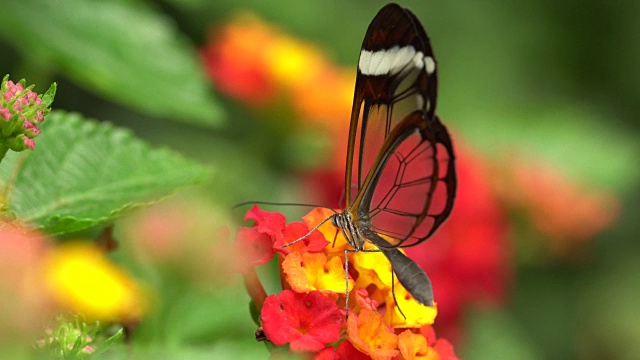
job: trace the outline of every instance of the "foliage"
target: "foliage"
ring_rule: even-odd
[[[181,187],[205,180],[209,175],[208,169],[196,163],[189,161],[166,149],[155,149],[135,138],[128,130],[113,127],[106,123],[100,124],[73,113],[53,112],[41,127],[43,134],[37,139],[42,150],[26,153],[13,153],[8,155],[0,169],[0,179],[9,208],[13,215],[21,220],[32,224],[52,235],[67,234],[99,227],[105,227],[125,212],[157,200]]]

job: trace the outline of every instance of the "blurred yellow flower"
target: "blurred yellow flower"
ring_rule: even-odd
[[[208,43],[202,50],[202,58],[208,73],[212,80],[222,92],[246,103],[255,106],[276,105],[276,101],[283,99],[291,104],[301,119],[336,131],[336,135],[346,133],[347,122],[352,106],[355,76],[350,66],[345,69],[332,62],[323,50],[311,43],[295,37],[276,27],[262,20],[254,14],[244,12],[237,15],[228,23],[211,33]]]
[[[95,320],[125,322],[138,320],[143,314],[147,306],[146,299],[140,286],[123,271],[111,262],[102,251],[88,243],[72,243],[58,246],[49,255],[44,267],[46,285],[56,301],[68,309],[83,315],[89,320]]]
[[[265,48],[266,56],[266,65],[271,77],[276,83],[285,88],[290,90],[307,89],[312,81],[317,78],[319,70],[325,66],[323,57],[320,52],[313,47],[286,35],[275,33],[274,41]]]

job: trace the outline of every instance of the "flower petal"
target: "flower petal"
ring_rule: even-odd
[[[274,345],[283,345],[289,343],[292,350],[297,351],[318,351],[322,349],[329,343],[337,341],[340,337],[343,320],[341,313],[336,303],[316,290],[307,294],[302,294],[289,290],[285,290],[279,294],[269,296],[265,301],[261,314],[265,335]]]
[[[349,292],[353,287],[353,280],[349,279],[348,283],[345,283],[346,275],[341,259],[338,257],[334,257],[328,260],[326,256],[322,253],[303,253],[293,252],[286,256],[282,264],[282,268],[287,276],[287,281],[293,290],[297,292],[307,292],[315,290],[326,292],[345,294],[348,287]]]
[[[382,252],[364,252],[360,251],[353,254],[353,267],[357,270],[359,275],[356,284],[358,288],[365,288],[371,285],[375,286],[381,290],[390,290],[392,285],[391,264]],[[365,249],[375,249],[375,246],[365,242]]]
[[[437,308],[437,304],[434,303],[434,307],[423,305],[414,300],[410,294],[399,282],[394,284],[395,300],[391,292],[387,295],[386,304],[387,310],[384,317],[386,324],[394,328],[419,328],[425,325],[432,325],[438,313]],[[406,315],[406,319],[402,314]]]
[[[366,309],[362,309],[359,315],[351,314],[348,320],[348,335],[351,342],[355,348],[369,355],[375,360],[390,360],[400,353],[396,350],[397,342],[397,338],[392,329],[388,328],[384,323],[381,315],[377,312]]]
[[[355,291],[355,296],[357,303],[360,308],[369,309],[367,310],[377,311],[378,307],[378,303],[377,301],[370,298],[368,293],[366,289],[360,288]]]
[[[327,347],[319,352],[314,356],[313,360],[370,360],[371,357],[363,353],[358,350],[347,340],[340,343],[337,348],[331,347]]]
[[[286,219],[283,214],[276,212],[270,212],[262,210],[256,205],[247,212],[244,219],[246,221],[251,220],[255,221],[254,227],[258,232],[270,235],[274,240],[277,240],[284,236],[283,233],[286,223]]]
[[[236,236],[236,253],[238,257],[237,263],[239,267],[240,272],[245,273],[251,270],[254,266],[266,264],[272,258],[275,253],[272,244],[271,237],[266,234],[261,233],[253,228],[240,228]]]
[[[422,334],[418,333],[419,334],[414,333],[410,330],[406,330],[398,336],[398,347],[404,360],[441,360],[436,350],[430,347],[427,343],[427,339]]]
[[[294,223],[287,224],[284,229],[284,237],[280,240],[275,241],[273,247],[278,251],[286,255],[291,252],[321,252],[329,243],[320,232],[316,231],[309,233],[309,229],[305,223],[299,222],[292,222]],[[306,238],[292,245],[284,247],[283,246],[290,244],[306,235]]]

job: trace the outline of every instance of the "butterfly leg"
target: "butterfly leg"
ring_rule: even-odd
[[[392,275],[392,296],[397,308],[402,316],[406,321],[406,316],[402,310],[396,298],[395,289],[395,279],[393,267],[392,265],[391,277]]]
[[[340,231],[341,230],[337,229],[336,230],[333,241],[332,246],[332,248],[335,248],[336,240],[337,242],[337,237]]]
[[[349,310],[349,290],[348,285],[349,285],[348,281],[349,275],[348,266],[349,268],[348,261],[348,254],[350,251],[349,249],[345,249],[345,289],[346,298],[345,311],[345,321],[348,320]]]

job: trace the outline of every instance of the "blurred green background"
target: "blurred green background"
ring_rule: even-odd
[[[456,345],[457,354],[468,359],[634,359],[640,351],[640,312],[636,303],[640,296],[640,250],[638,218],[640,214],[640,75],[640,2],[563,1],[514,2],[490,0],[486,1],[403,1],[425,25],[438,60],[440,81],[438,114],[452,131],[482,157],[498,162],[508,153],[529,154],[562,170],[566,175],[592,187],[615,194],[623,209],[616,224],[593,238],[587,254],[572,260],[543,259],[527,260],[526,248],[515,250],[513,279],[505,306],[488,310],[468,310],[465,317],[466,340]],[[289,131],[287,120],[271,121],[288,113],[252,109],[218,92],[205,75],[197,50],[206,44],[208,31],[227,22],[240,11],[248,11],[295,37],[320,47],[335,62],[354,70],[366,26],[384,1],[310,0],[295,2],[175,0],[157,1],[0,0],[4,15],[0,27],[0,73],[37,84],[36,91],[43,91],[53,80],[59,84],[54,109],[63,109],[131,129],[140,138],[210,165],[215,172],[211,182],[182,196],[195,202],[199,213],[229,219],[232,238],[243,211],[229,211],[232,205],[244,200],[303,201],[307,198],[296,172],[321,165],[331,144],[309,132]],[[169,308],[153,325],[164,331],[148,331],[147,344],[152,350],[161,342],[165,358],[267,358],[265,346],[254,341],[247,300],[238,277],[232,284],[184,289],[182,282],[161,285],[163,296],[173,293]],[[130,265],[138,276],[153,277],[145,269]],[[124,249],[136,239],[123,237]],[[520,244],[516,225],[512,244]],[[286,213],[300,215],[302,211],[277,209]],[[127,265],[127,255],[116,255]]]

